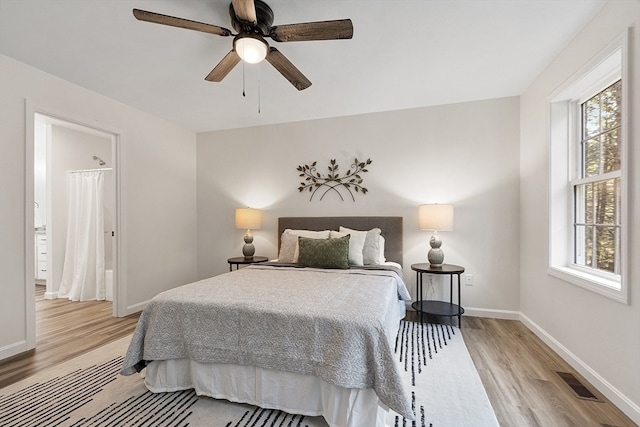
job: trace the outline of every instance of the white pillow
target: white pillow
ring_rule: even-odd
[[[363,249],[363,265],[378,265],[384,262],[384,256],[381,257],[381,251],[384,252],[384,244],[382,244],[382,249],[380,244],[381,230],[378,228],[374,228],[368,231],[359,231],[340,226],[339,232],[350,233],[354,232],[363,233],[366,235]]]
[[[386,263],[385,252],[385,239],[381,234],[379,237],[379,264],[383,264]]]
[[[299,249],[298,246],[298,236],[312,238],[325,239],[329,238],[330,232],[329,230],[319,231],[301,230],[285,229],[282,234],[281,239],[280,250],[278,258],[279,262],[290,263],[296,263],[297,261]]]
[[[349,243],[349,252],[348,256],[350,265],[360,266],[364,265],[363,258],[363,252],[364,244],[366,236],[366,232],[357,231],[343,232],[332,231],[330,233],[330,238],[339,238],[350,234]]]

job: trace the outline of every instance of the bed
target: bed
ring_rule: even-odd
[[[122,374],[130,375],[145,369],[145,384],[152,392],[168,392],[193,388],[201,395],[311,416],[323,416],[331,427],[383,426],[389,408],[409,419],[414,419],[410,401],[393,358],[393,345],[399,322],[405,316],[405,301],[410,300],[399,265],[402,261],[402,217],[287,217],[278,219],[279,261],[254,265],[170,290],[157,295],[143,311],[125,358]],[[336,248],[342,261],[346,244],[349,252],[349,268],[325,268],[324,259]],[[365,249],[374,237],[378,242],[376,231],[383,236],[384,258],[379,263],[353,266],[367,259],[379,259],[372,248]],[[294,249],[286,247],[291,230],[306,230],[301,234],[319,232],[321,237],[295,235],[295,259],[286,259]],[[320,253],[321,261],[312,259]],[[324,237],[329,229],[331,239]]]

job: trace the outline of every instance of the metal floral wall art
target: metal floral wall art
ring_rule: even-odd
[[[328,168],[328,173],[325,175],[318,172],[316,168],[317,162],[315,161],[309,165],[305,164],[297,167],[297,171],[300,172],[299,177],[304,178],[298,188],[299,192],[307,191],[311,193],[310,202],[318,191],[322,189],[320,199],[321,201],[327,193],[334,192],[344,201],[341,191],[346,191],[355,203],[354,191],[364,194],[368,192],[367,188],[362,186],[363,181],[362,174],[368,172],[367,166],[373,163],[371,159],[361,162],[356,157],[350,167],[345,174],[341,175],[339,171],[339,166],[335,159],[331,159]]]

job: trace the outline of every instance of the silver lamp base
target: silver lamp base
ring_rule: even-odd
[[[432,267],[441,267],[443,263],[444,259],[444,253],[441,248],[442,242],[437,233],[437,231],[436,230],[430,239],[430,244],[431,248],[428,252],[427,257],[429,262]]]
[[[252,243],[253,241],[253,237],[251,234],[247,233],[244,237],[244,241],[245,243],[242,250],[243,254],[245,258],[251,258],[254,256],[255,252],[255,247]]]

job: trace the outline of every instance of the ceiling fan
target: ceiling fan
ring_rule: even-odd
[[[204,79],[208,81],[219,82],[242,60],[249,63],[257,63],[265,59],[272,65],[294,86],[299,90],[304,90],[312,84],[280,51],[266,42],[265,37],[269,37],[275,41],[280,42],[323,40],[351,39],[353,35],[353,27],[350,19],[323,21],[272,26],[274,15],[272,9],[262,0],[232,0],[229,9],[232,25],[237,34],[226,28],[214,25],[166,15],[137,9],[133,9],[133,14],[138,20],[204,32],[225,37],[234,36],[232,49],[213,69]]]

